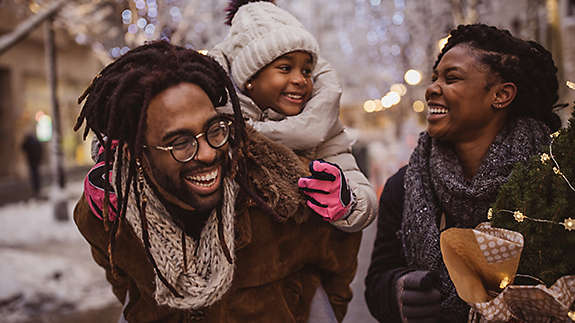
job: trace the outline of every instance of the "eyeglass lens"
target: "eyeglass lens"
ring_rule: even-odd
[[[230,131],[228,123],[224,121],[217,121],[210,124],[204,135],[206,136],[206,140],[212,148],[221,148],[228,140]],[[172,152],[174,158],[181,162],[186,162],[194,158],[197,153],[199,145],[197,137],[190,136],[174,144]]]

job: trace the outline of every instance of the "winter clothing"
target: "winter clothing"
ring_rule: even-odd
[[[319,46],[316,40],[294,16],[270,2],[261,1],[242,5],[238,10],[233,18],[227,41],[222,44],[228,58],[231,71],[230,75],[234,82],[240,90],[245,91],[245,84],[254,74],[277,58],[287,53],[299,50],[305,51],[311,54],[314,66],[317,61]]]
[[[381,196],[377,235],[372,256],[372,260],[366,279],[366,299],[371,312],[378,320],[393,322],[398,319],[397,302],[393,297],[397,280],[406,273],[415,270],[424,270],[438,272],[440,276],[441,308],[441,322],[464,322],[467,318],[468,306],[458,297],[441,257],[439,242],[441,219],[445,219],[446,227],[457,227],[472,228],[486,219],[488,207],[495,200],[499,187],[508,180],[509,175],[514,164],[527,159],[538,152],[548,139],[549,130],[543,123],[530,119],[518,119],[507,124],[492,143],[483,159],[476,175],[470,180],[465,179],[459,160],[453,149],[449,144],[433,139],[425,132],[421,135],[417,146],[410,159],[407,169],[403,168],[388,180]]]
[[[438,322],[441,306],[441,296],[432,277],[435,276],[434,272],[417,270],[406,274],[398,281],[399,289],[397,292],[398,305],[400,309],[401,316],[411,323]]]
[[[21,147],[25,155],[27,163],[29,170],[30,181],[32,189],[35,196],[39,194],[40,190],[41,182],[41,178],[39,172],[39,165],[42,160],[43,152],[43,148],[41,143],[39,142],[34,133],[31,133],[26,135],[22,143]]]
[[[309,165],[312,176],[299,178],[298,185],[306,196],[308,206],[325,219],[330,222],[338,220],[343,217],[347,217],[349,213],[355,205],[355,198],[349,188],[349,185],[341,169],[338,165],[320,160],[311,161]]]
[[[313,72],[314,89],[312,96],[300,114],[288,117],[270,109],[263,111],[256,105],[250,97],[239,91],[238,95],[244,116],[255,129],[274,141],[282,144],[293,150],[299,155],[311,160],[320,159],[336,164],[342,169],[355,197],[356,204],[350,214],[332,223],[340,229],[349,232],[358,231],[368,226],[375,219],[377,201],[375,193],[366,177],[359,169],[351,152],[351,147],[354,141],[339,120],[339,102],[341,95],[341,88],[336,73],[326,61],[319,57]],[[281,16],[280,20],[302,29],[295,36],[308,40],[309,34],[293,16],[268,2],[257,2],[243,5],[235,15],[230,32],[226,39],[209,52],[228,72],[239,89],[243,90],[246,81],[264,66],[250,70],[252,74],[238,78],[234,65],[238,58],[238,52],[235,48],[247,36],[235,31],[235,24],[241,22],[240,28],[248,29],[243,24],[250,24],[259,28],[269,20],[250,21],[243,17],[252,7],[267,11],[273,9],[274,17]],[[260,57],[272,58],[266,63],[271,63],[274,59],[296,49],[288,50],[278,47],[274,58],[267,46],[265,51],[253,51],[253,57]],[[232,113],[231,105],[218,109],[222,112]],[[307,50],[317,57],[318,49]],[[266,46],[272,44],[266,41]]]
[[[218,236],[218,222],[214,213],[208,217],[198,238],[185,236],[188,263],[184,272],[183,250],[180,243],[182,229],[174,223],[172,214],[153,188],[145,184],[144,191],[148,201],[147,212],[150,251],[160,271],[183,298],[175,297],[159,279],[145,253],[141,236],[141,227],[135,203],[130,200],[125,218],[119,219],[119,228],[114,251],[114,261],[118,275],[113,276],[108,259],[107,248],[109,235],[100,219],[92,213],[84,197],[77,204],[74,217],[79,229],[91,245],[94,259],[103,267],[118,299],[123,302],[129,292],[129,300],[124,309],[124,316],[130,322],[182,322],[198,318],[206,322],[305,322],[309,314],[310,303],[320,283],[325,290],[338,320],[342,320],[351,296],[349,285],[354,276],[361,233],[350,234],[337,230],[317,217],[311,215],[294,183],[306,173],[297,156],[283,146],[274,143],[248,128],[248,171],[253,187],[286,221],[281,222],[261,211],[230,178],[223,183],[224,193],[222,208],[222,234]],[[231,252],[231,262],[226,258],[224,244]]]

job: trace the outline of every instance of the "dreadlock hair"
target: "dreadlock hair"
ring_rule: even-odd
[[[117,141],[117,171],[114,180],[118,204],[118,216],[113,222],[109,217],[109,195],[112,187],[105,187],[104,212],[104,225],[110,235],[108,245],[108,255],[113,274],[116,274],[113,258],[114,243],[119,232],[119,223],[126,213],[129,198],[130,188],[134,190],[142,224],[142,237],[147,255],[159,278],[175,296],[181,297],[160,272],[151,254],[145,213],[146,199],[140,198],[142,190],[137,181],[142,179],[141,168],[136,162],[142,158],[145,138],[147,110],[150,102],[156,95],[172,86],[185,82],[196,84],[204,90],[215,107],[226,105],[229,96],[234,111],[232,135],[230,142],[231,150],[236,160],[230,176],[234,177],[240,186],[265,212],[278,216],[250,186],[244,159],[245,154],[246,130],[239,103],[233,84],[222,67],[211,57],[201,54],[194,50],[172,45],[165,41],[155,41],[133,49],[103,69],[77,101],[84,104],[73,129],[77,131],[85,121],[84,140],[91,129],[104,149],[106,183],[110,183],[110,176],[114,155],[112,141]],[[123,146],[127,147],[130,156],[127,168],[127,180],[122,187]],[[220,240],[228,261],[232,262],[222,235]],[[218,214],[219,225],[223,226],[221,219]]]
[[[504,30],[483,24],[472,24],[470,25],[460,25],[450,32],[449,40],[439,54],[434,64],[434,70],[446,52],[458,45],[464,44],[478,51],[478,60],[484,64],[504,82],[513,82],[517,87],[517,95],[509,107],[509,115],[511,119],[522,117],[529,117],[545,122],[553,132],[561,126],[560,118],[553,111],[558,97],[558,90],[557,69],[552,58],[552,54],[539,44],[533,41],[526,41],[512,36],[508,30]]]

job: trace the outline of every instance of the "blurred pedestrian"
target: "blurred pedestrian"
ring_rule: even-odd
[[[440,231],[450,227],[472,228],[487,220],[487,211],[495,199],[500,186],[507,181],[514,165],[538,153],[549,140],[549,134],[560,127],[560,120],[552,110],[558,98],[557,69],[549,52],[536,42],[522,40],[512,36],[508,31],[481,24],[459,26],[451,32],[448,42],[439,55],[434,65],[432,81],[425,93],[428,108],[427,131],[423,132],[407,166],[401,169],[387,181],[380,199],[378,229],[366,282],[366,299],[371,314],[382,322],[466,322],[469,308],[458,296],[442,260],[439,241]]]
[[[231,26],[228,36],[209,52],[227,70],[237,89],[242,110],[250,125],[267,137],[292,149],[300,156],[310,161],[309,168],[313,175],[300,179],[298,184],[308,199],[307,205],[326,221],[346,232],[360,231],[371,223],[376,216],[377,198],[367,178],[360,170],[351,152],[353,141],[339,119],[339,110],[341,87],[335,71],[319,54],[319,46],[314,36],[290,13],[267,1],[231,0],[228,10],[228,22]]]
[[[42,160],[43,156],[43,148],[41,142],[37,138],[35,132],[32,131],[26,134],[22,143],[21,148],[24,153],[28,167],[29,174],[29,178],[33,194],[33,198],[34,197],[38,198],[40,196],[41,182],[41,177],[39,173],[39,166]]]
[[[343,232],[312,214],[296,185],[298,178],[305,175],[305,169],[296,154],[283,146],[275,143],[245,125],[233,84],[222,67],[213,59],[194,50],[175,46],[161,40],[146,44],[130,51],[103,69],[80,99],[84,104],[75,129],[86,123],[86,131],[93,131],[103,145],[103,160],[89,173],[87,185],[101,185],[93,190],[86,190],[76,207],[74,217],[79,230],[90,243],[95,261],[104,268],[117,299],[124,304],[123,315],[128,322],[263,322],[304,322],[308,319],[314,294],[321,283],[338,322],[343,319],[352,296],[350,287],[355,271],[361,234]],[[232,101],[233,116],[218,114],[216,108],[226,104],[228,100]]]

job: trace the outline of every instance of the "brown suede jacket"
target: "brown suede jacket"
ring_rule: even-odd
[[[320,283],[325,289],[338,320],[342,321],[352,296],[349,285],[354,277],[357,264],[357,254],[361,239],[361,232],[351,233],[340,231],[310,211],[297,187],[297,178],[305,175],[305,170],[295,154],[283,146],[274,143],[249,129],[248,167],[253,186],[279,214],[285,217],[285,221],[279,221],[261,211],[240,192],[237,200],[235,228],[236,236],[236,266],[232,286],[220,300],[211,306],[202,310],[200,316],[187,311],[157,305],[153,297],[155,276],[154,271],[146,256],[142,243],[125,220],[121,219],[114,255],[114,260],[118,273],[115,278],[111,273],[107,252],[109,234],[105,231],[103,222],[92,213],[84,197],[80,199],[74,212],[74,218],[79,229],[90,244],[95,261],[106,270],[106,275],[118,299],[123,303],[129,290],[129,302],[124,307],[124,316],[130,322],[188,322],[196,319],[205,322],[306,322],[309,314],[311,300]]]

